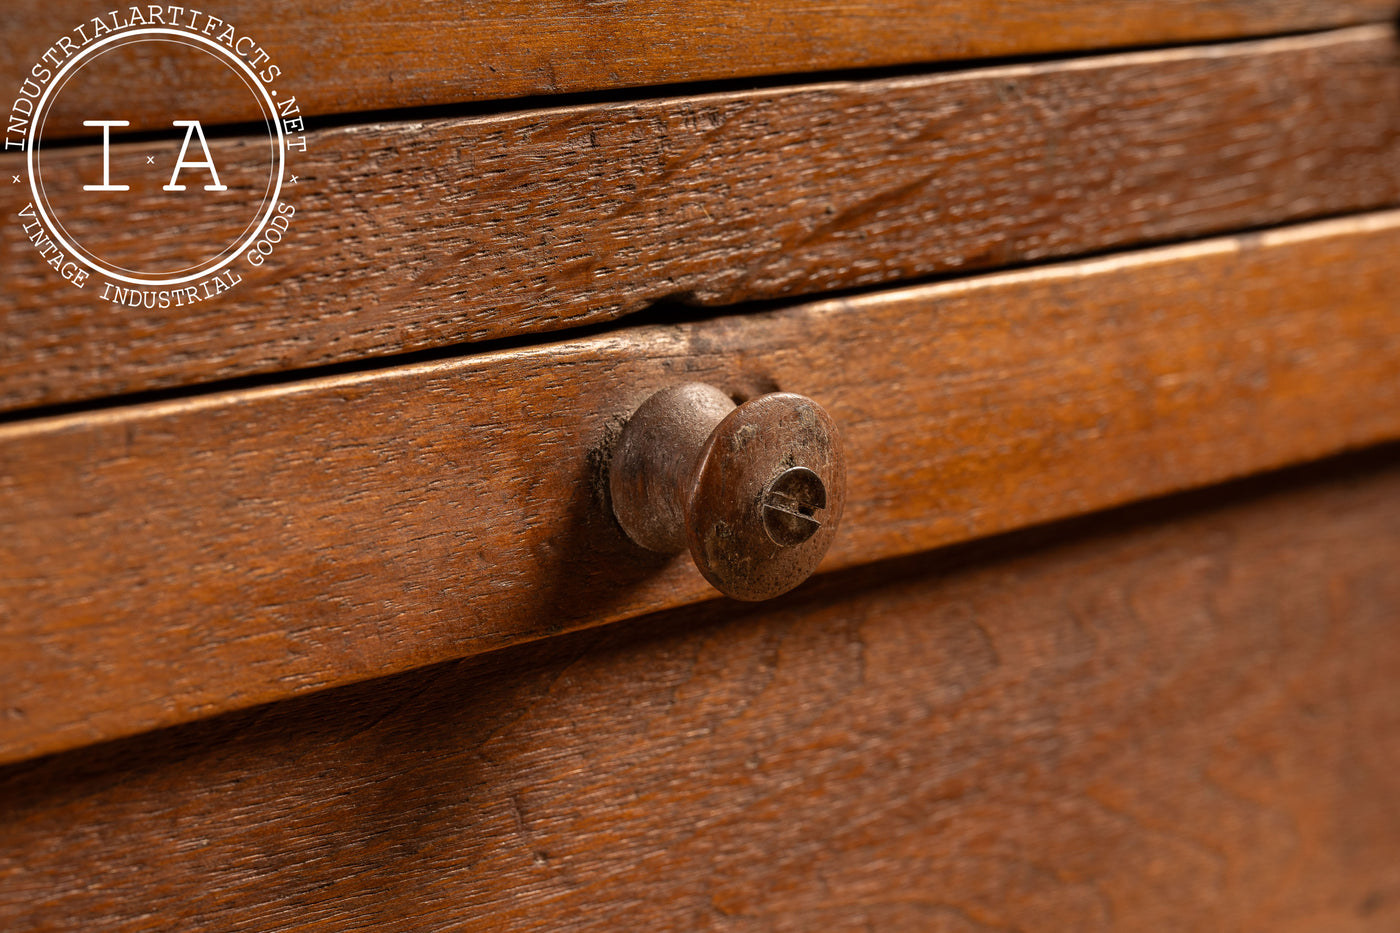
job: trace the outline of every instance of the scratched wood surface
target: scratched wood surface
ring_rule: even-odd
[[[1400,286],[1395,277],[1400,211],[680,326],[662,326],[441,362],[0,426],[0,760],[22,758],[700,600],[711,592],[686,557],[663,559],[628,544],[601,499],[600,463],[624,418],[655,390],[678,381],[707,381],[741,397],[779,388],[809,395],[833,414],[846,442],[849,477],[845,519],[825,566],[830,569],[906,554],[1400,437]]]
[[[168,310],[122,307],[59,280],[13,216],[26,207],[26,186],[0,185],[0,205],[11,218],[0,229],[0,408],[18,408],[353,360],[605,321],[669,300],[711,305],[805,295],[1243,229],[1400,204],[1400,47],[1392,27],[1375,26],[1311,36],[934,75],[409,123],[379,123],[317,132],[285,198],[296,210],[289,236],[260,271],[239,262],[243,284],[214,300]],[[218,243],[251,191],[231,183],[227,210],[177,211],[161,190],[181,140],[113,147],[119,178],[140,179],[150,153],[164,166],[151,191],[123,207],[105,193],[65,223],[83,240],[102,243],[132,269],[164,250]],[[45,177],[75,193],[101,173],[101,146],[55,152]],[[214,144],[218,163],[233,164],[256,148],[236,138]]]
[[[858,4],[797,0],[756,4],[705,0],[620,0],[603,4],[579,0],[417,0],[350,0],[333,4],[288,3],[281,0],[225,0],[193,20],[186,4],[180,21],[217,39],[232,25],[234,34],[223,40],[262,70],[275,66],[308,113],[326,114],[719,79],[1106,48],[1157,45],[1305,31],[1395,19],[1397,0],[1020,0],[991,4],[976,0],[872,0]],[[70,118],[51,130],[85,133],[81,119],[127,119],[135,130],[168,127],[173,110],[196,111],[223,122],[262,119],[248,94],[219,95],[216,83],[181,81],[149,46],[105,57],[100,80],[76,83],[64,93],[74,99]],[[94,35],[93,16],[132,25],[129,3],[98,6],[83,0],[10,0],[0,11],[0,81],[14,89],[51,47],[62,62],[61,37],[75,40],[74,27]],[[114,97],[112,87],[141,90]]]
[[[708,606],[584,633],[0,770],[0,926],[7,930],[768,930],[1067,931],[1206,930],[1359,933],[1400,927],[1400,574],[1400,462],[1393,447],[1384,461],[1206,501],[1170,501],[1144,512],[955,560],[943,554],[837,576],[775,608]]]

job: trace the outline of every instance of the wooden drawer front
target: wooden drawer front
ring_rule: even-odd
[[[945,554],[835,576],[779,608],[704,607],[543,643],[0,770],[0,926],[7,930],[69,929],[766,930],[1091,930],[1383,931],[1400,925],[1400,625],[1400,461],[1394,448],[1368,462],[1274,485],[1268,492],[1178,499],[1100,523],[1119,530],[1023,536],[1001,544],[998,557]]]
[[[845,519],[827,569],[925,550],[1400,437],[1400,286],[1392,272],[1400,240],[1400,213],[1391,213],[676,327],[657,327],[458,360],[0,426],[0,569],[0,681],[9,685],[10,715],[0,720],[0,759],[14,760],[703,599],[713,594],[688,561],[649,556],[624,540],[601,497],[600,465],[621,421],[658,387],[698,379],[744,397],[779,388],[803,392],[830,409],[845,434],[851,468]]]
[[[941,74],[401,123],[376,123],[315,131],[284,196],[296,210],[288,245],[221,299],[169,308],[124,306],[56,281],[18,223],[0,227],[6,286],[0,302],[0,408],[21,408],[602,323],[667,301],[715,306],[817,294],[1394,206],[1400,202],[1400,49],[1392,26],[1367,26],[1321,35]],[[130,229],[129,238],[112,246],[134,268],[173,239],[197,241],[222,229],[206,220],[149,231],[130,226],[116,207],[71,221],[80,238]],[[101,172],[101,146],[56,150],[44,171],[75,186]],[[137,149],[164,164],[174,162],[179,139],[117,145],[116,160]],[[26,207],[24,188],[0,187],[11,216]],[[234,137],[213,143],[219,161],[250,142]],[[0,156],[0,170],[24,171],[21,155]]]
[[[615,0],[601,6],[575,0],[390,0],[342,0],[332,6],[282,0],[224,0],[216,5],[220,32],[227,23],[274,55],[284,73],[296,77],[303,112],[318,115],[720,79],[1103,48],[1123,48],[1300,32],[1394,19],[1396,0],[1100,0],[1025,0],[991,7],[979,0],[872,0],[854,6],[820,0],[785,0],[781,7],[710,0]],[[149,80],[162,63],[152,55],[133,54],[113,76],[114,87],[141,87],[145,93],[127,98],[88,90],[74,108],[85,119],[127,119],[135,131],[168,127],[172,108],[193,106],[232,123],[263,119],[245,100],[227,101],[203,87]],[[17,78],[67,29],[113,10],[121,24],[130,19],[129,6],[97,8],[84,0],[9,0],[0,15],[0,74]],[[186,6],[182,21],[200,29],[209,24]],[[53,129],[88,134],[73,118]]]

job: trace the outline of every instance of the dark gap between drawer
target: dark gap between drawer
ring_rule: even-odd
[[[1281,227],[1266,224],[1204,237],[1139,242],[1128,247],[1092,251],[1048,261],[1014,263],[964,274],[950,273],[905,279],[879,286],[836,290],[805,295],[798,298],[757,300],[728,305],[701,305],[675,299],[656,302],[643,311],[630,313],[608,321],[476,342],[467,341],[398,354],[365,357],[322,366],[296,368],[43,406],[0,410],[0,425],[123,407],[290,384],[315,378],[384,371],[417,364],[467,359],[520,349],[570,345],[587,340],[649,326],[676,326],[783,311],[820,302],[886,294],[960,280],[973,280],[1032,269],[1047,268],[1231,237],[1248,239]],[[1361,216],[1400,207],[1399,201],[1374,209],[1308,218],[1308,224]]]

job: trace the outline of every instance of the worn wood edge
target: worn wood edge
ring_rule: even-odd
[[[544,0],[512,5],[507,13],[489,0],[419,2],[399,16],[375,0],[356,0],[316,13],[272,0],[227,0],[217,15],[259,44],[280,71],[279,85],[294,90],[307,115],[339,114],[497,99],[851,69],[1233,39],[1309,31],[1395,19],[1395,0],[1229,0],[1225,2],[1125,0],[1106,6],[1098,0],[1037,0],[992,9],[977,1],[895,3],[887,0],[850,8],[807,0],[753,9],[720,2],[659,4],[630,0],[601,9],[577,0]],[[226,99],[196,87],[153,81],[159,60],[147,54],[121,63],[98,89],[77,86],[78,109],[89,119],[127,119],[136,131],[168,127],[172,107],[196,108],[218,123],[262,120],[262,113],[245,98]],[[9,3],[0,32],[0,77],[16,87],[59,37],[99,12],[79,1]],[[141,88],[141,95],[112,95],[111,87]],[[53,129],[82,135],[86,130],[76,122]]]
[[[1392,27],[1366,26],[1324,34],[864,82],[845,82],[637,103],[581,106],[477,118],[343,128],[316,134],[321,169],[303,169],[291,236],[263,269],[219,299],[176,310],[125,309],[61,282],[11,219],[0,230],[6,289],[0,301],[0,409],[16,410],[421,351],[605,322],[676,299],[709,306],[847,290],[1392,206],[1400,202],[1400,56]],[[26,205],[0,185],[0,207],[13,214]],[[345,178],[346,163],[375,167]],[[475,171],[454,154],[470,150]],[[89,160],[101,147],[69,153]]]
[[[696,607],[198,723],[0,770],[0,917],[9,929],[147,929],[154,922],[194,929],[398,925],[595,929],[702,928],[737,915],[771,928],[928,929],[948,902],[996,927],[1380,931],[1393,927],[1400,905],[1394,862],[1400,746],[1395,714],[1400,637],[1394,624],[1400,476],[1393,459],[1250,495],[1073,534],[949,567],[931,555],[825,582],[775,607]]]
[[[746,318],[653,328],[460,360],[5,425],[0,432],[0,567],[13,569],[0,583],[0,682],[7,683],[0,760],[11,761],[710,598],[711,592],[688,561],[640,553],[622,538],[598,493],[607,444],[626,414],[660,385],[700,379],[742,396],[779,388],[806,393],[832,412],[847,439],[850,474],[846,520],[824,566],[829,569],[935,548],[1400,438],[1400,294],[1390,273],[1400,237],[1400,211],[1297,228],[812,305]]]

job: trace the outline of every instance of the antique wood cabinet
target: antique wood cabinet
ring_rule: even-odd
[[[1400,924],[1400,47],[1395,0],[938,0],[814,3],[359,0],[323,5],[228,0],[215,9],[21,1],[0,10],[2,77],[14,87],[0,190],[0,930],[1395,930]],[[844,461],[844,515],[832,473],[812,525],[837,530],[813,579],[761,603],[723,598],[690,557],[639,548],[614,517],[619,441],[643,401],[685,382],[713,386],[725,406],[796,392],[829,414]],[[752,470],[759,447],[803,465],[758,422],[714,462]],[[711,497],[758,517],[769,503],[723,481]],[[657,509],[709,509],[665,491]]]

